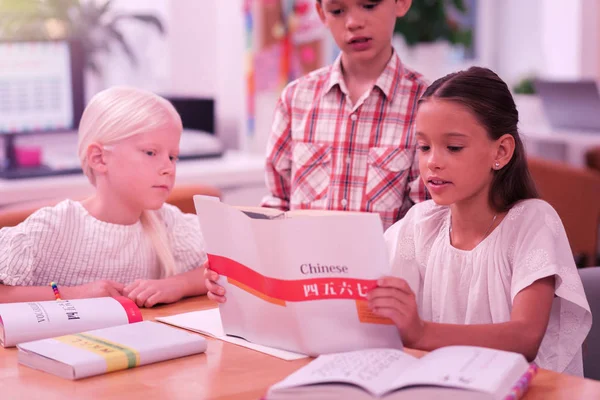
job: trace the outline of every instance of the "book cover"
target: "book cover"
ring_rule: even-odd
[[[374,315],[368,307],[367,294],[381,276],[390,274],[388,251],[384,240],[382,223],[378,214],[370,213],[309,210],[296,210],[288,212],[258,208],[234,207],[203,196],[195,196],[194,200],[211,268],[221,275],[218,283],[226,289],[227,303],[218,305],[225,334],[242,338],[253,343],[311,356],[374,347],[402,348],[401,336],[391,320]]]
[[[104,297],[98,298],[51,301],[0,304],[0,343],[4,347],[13,347],[19,343],[89,330],[139,322],[143,319],[140,310],[134,302],[124,297]]]
[[[150,321],[144,321],[134,324],[123,325],[18,344],[18,362],[26,366],[44,371],[68,379],[75,380],[181,357],[206,352],[207,341],[199,335]]]

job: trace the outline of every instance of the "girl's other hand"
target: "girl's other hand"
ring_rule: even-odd
[[[204,272],[205,280],[205,284],[208,291],[206,296],[211,300],[215,301],[219,303],[226,303],[225,289],[221,286],[216,283],[219,277],[219,275],[214,271],[207,267]]]
[[[418,348],[418,344],[424,333],[424,324],[418,313],[417,305],[414,293],[408,284],[404,279],[392,277],[384,277],[378,280],[378,286],[370,291],[367,295],[371,311],[379,316],[391,319],[397,327],[400,333],[404,346],[411,348]]]
[[[183,298],[184,294],[185,282],[174,277],[163,279],[152,279],[146,280],[139,279],[128,285],[123,290],[123,294],[132,300],[140,307],[145,307],[150,308],[157,304],[169,304],[178,301]]]

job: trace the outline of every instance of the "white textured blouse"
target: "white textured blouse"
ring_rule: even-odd
[[[79,201],[65,200],[53,207],[46,207],[37,211],[19,225],[0,229],[0,283],[13,286],[44,286],[53,281],[60,285],[75,286],[99,280],[111,280],[127,284],[137,279],[155,279],[161,277],[160,263],[148,234],[144,230],[140,221],[130,226],[103,222],[90,215]],[[207,259],[199,222],[196,215],[183,213],[175,206],[166,204],[157,211],[165,225],[175,261],[175,273],[186,272],[202,265]]]
[[[556,211],[543,200],[532,199],[520,202],[511,209],[499,225],[471,251],[454,248],[450,242],[450,211],[448,207],[436,205],[432,200],[413,206],[406,216],[387,230],[385,235],[392,265],[392,274],[406,279],[416,296],[421,319],[438,323],[461,324],[481,324],[509,322],[513,302],[516,295],[534,282],[545,277],[555,276],[555,294],[548,327],[535,361],[541,368],[583,376],[582,345],[591,327],[592,316],[562,223]]]

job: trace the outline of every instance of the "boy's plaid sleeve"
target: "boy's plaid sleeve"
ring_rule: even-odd
[[[285,90],[276,106],[274,118],[271,133],[267,145],[267,151],[265,171],[266,171],[266,185],[270,193],[262,201],[261,206],[285,210],[289,210],[290,204],[291,168],[291,122],[289,108],[285,100]]]

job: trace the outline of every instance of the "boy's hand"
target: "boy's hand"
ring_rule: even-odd
[[[419,317],[415,295],[405,280],[399,278],[389,277],[383,277],[378,282],[378,286],[370,291],[367,295],[370,309],[377,315],[391,319],[397,327],[400,333],[403,343],[407,347],[418,348],[418,343],[424,335],[424,323]]]
[[[122,296],[123,294],[124,285],[117,282],[106,280],[101,280],[82,285],[70,287],[59,287],[62,296],[67,299],[93,298],[98,297],[113,297]]]
[[[219,277],[217,273],[209,268],[206,268],[204,273],[205,277],[205,281],[206,287],[208,291],[206,296],[211,300],[216,301],[220,303],[226,303],[225,289],[221,286],[216,283]]]
[[[178,279],[166,278],[168,279],[142,280],[136,280],[132,283],[126,286],[123,291],[124,295],[135,302],[140,307],[151,307],[159,303],[173,303],[184,297],[185,283]]]

